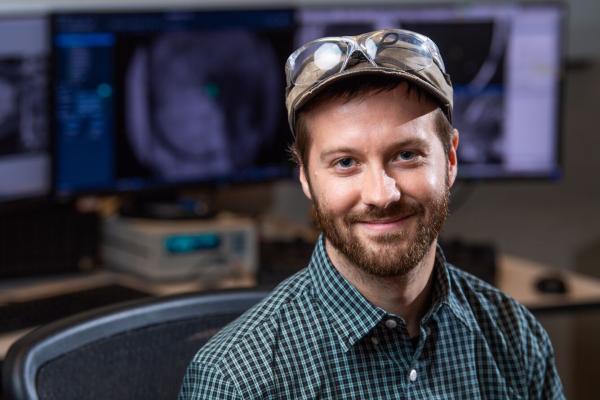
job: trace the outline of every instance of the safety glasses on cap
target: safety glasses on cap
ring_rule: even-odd
[[[358,36],[326,37],[309,42],[290,55],[286,63],[285,69],[288,89],[294,86],[309,87],[325,79],[346,69],[351,59],[361,56],[375,67],[398,69],[408,72],[417,72],[434,64],[439,68],[443,75],[446,75],[444,65],[437,46],[426,36],[413,32],[400,29],[389,29],[363,34]]]

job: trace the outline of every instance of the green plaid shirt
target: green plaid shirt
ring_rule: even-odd
[[[335,270],[327,256],[322,238],[317,243],[309,266],[280,285],[270,296],[225,328],[208,342],[193,359],[184,378],[179,399],[467,399],[563,399],[562,388],[556,371],[552,347],[546,332],[526,309],[493,287],[445,262],[440,250],[436,256],[432,306],[422,320],[419,337],[413,340],[409,339],[404,321],[371,304]]]

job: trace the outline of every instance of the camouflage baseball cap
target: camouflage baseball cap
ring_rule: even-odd
[[[392,79],[403,79],[417,86],[430,95],[436,100],[450,122],[452,122],[453,90],[449,75],[445,71],[445,67],[438,49],[434,42],[426,36],[411,31],[399,29],[387,29],[354,36],[332,37],[318,39],[307,43],[292,53],[287,60],[285,68],[286,76],[286,106],[288,113],[288,121],[293,132],[297,111],[325,88],[336,82],[353,77],[388,76]]]

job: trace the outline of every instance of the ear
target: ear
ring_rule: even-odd
[[[458,169],[457,150],[459,142],[459,133],[457,129],[453,129],[451,141],[451,145],[448,154],[448,181],[450,188],[454,183],[457,176]]]
[[[304,193],[307,197],[308,199],[312,200],[311,192],[309,183],[307,177],[307,172],[305,169],[304,165],[302,164],[299,169],[299,179]]]

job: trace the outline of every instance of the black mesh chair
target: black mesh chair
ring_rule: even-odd
[[[213,294],[193,294],[150,300],[142,300],[104,308],[70,317],[42,327],[24,336],[11,346],[5,359],[3,369],[3,380],[6,399],[58,399],[62,400],[77,399],[129,400],[136,399],[176,399],[186,367],[197,350],[217,331],[266,296],[265,292],[238,291]]]

